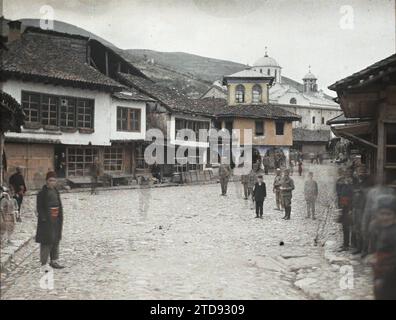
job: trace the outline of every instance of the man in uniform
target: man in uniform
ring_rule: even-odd
[[[304,194],[306,202],[307,208],[307,218],[311,218],[311,216],[314,221],[315,219],[315,205],[318,194],[318,187],[317,183],[313,178],[313,172],[309,172],[308,176],[308,180],[305,182],[304,189]]]
[[[253,188],[256,181],[255,176],[253,169],[249,172],[249,174],[241,176],[241,182],[243,186],[244,190],[244,199],[247,200],[252,194]]]
[[[285,212],[285,216],[282,218],[286,220],[290,220],[291,212],[291,208],[292,192],[295,188],[293,179],[290,178],[289,173],[290,175],[289,170],[286,169],[284,172],[284,176],[281,180],[281,184],[280,189],[282,199]]]
[[[224,196],[227,194],[227,187],[230,175],[231,175],[231,168],[229,164],[228,165],[227,160],[226,158],[222,158],[222,161],[219,168],[219,173],[221,188],[221,195]]]
[[[282,180],[281,171],[278,167],[276,170],[276,175],[274,179],[273,186],[273,192],[275,193],[276,199],[276,206],[275,210],[280,210],[283,208],[281,196],[280,192],[281,180]]]

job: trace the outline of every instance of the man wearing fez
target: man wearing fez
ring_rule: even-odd
[[[64,267],[58,263],[59,253],[59,243],[62,237],[63,217],[63,210],[59,192],[56,187],[57,181],[55,172],[51,171],[46,174],[46,184],[38,194],[37,197],[37,208],[38,218],[36,238],[36,242],[40,244],[40,257],[41,265],[43,266],[47,265],[48,259],[50,257],[50,264],[51,268],[60,269]]]

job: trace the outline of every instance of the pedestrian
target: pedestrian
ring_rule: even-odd
[[[290,160],[289,163],[290,176],[291,175],[293,175],[294,171],[294,160]]]
[[[276,206],[275,210],[280,210],[283,208],[280,190],[282,177],[281,175],[281,171],[278,167],[276,170],[276,173],[273,184],[273,192],[275,193],[276,201]]]
[[[338,197],[338,205],[341,210],[341,213],[339,217],[339,221],[342,225],[343,233],[343,244],[339,251],[346,251],[349,249],[350,241],[350,230],[352,218],[351,215],[352,206],[353,188],[353,173],[351,169],[346,169],[348,170],[343,171],[343,176],[339,177],[336,184],[336,190]]]
[[[302,172],[303,170],[302,165],[303,165],[301,160],[299,160],[298,165],[298,170],[299,176],[302,176]]]
[[[9,185],[11,186],[15,200],[17,201],[18,207],[18,215],[16,218],[17,223],[22,221],[21,216],[21,208],[23,200],[23,198],[27,190],[24,178],[22,174],[22,168],[18,166],[17,168],[16,166],[16,171],[14,174],[10,176],[9,181]]]
[[[53,268],[60,269],[64,267],[58,263],[59,255],[59,243],[62,237],[63,219],[63,210],[60,195],[56,187],[57,181],[55,172],[51,171],[46,174],[46,183],[38,194],[37,197],[37,209],[38,217],[36,237],[36,242],[40,244],[40,260],[42,266],[46,266],[49,258],[50,258],[50,266]]]
[[[268,154],[266,154],[263,159],[264,171],[265,175],[268,175],[269,171],[270,162],[270,158]]]
[[[263,218],[263,204],[266,197],[266,185],[264,181],[263,182],[263,177],[264,176],[260,175],[257,177],[257,181],[254,186],[253,193],[253,198],[256,204],[256,218]]]
[[[315,205],[318,195],[318,186],[317,182],[313,179],[313,172],[309,172],[308,175],[308,179],[305,183],[304,188],[304,196],[306,201],[307,211],[307,218],[311,218],[311,216],[314,221],[315,219]]]
[[[91,194],[97,194],[97,188],[98,182],[101,172],[101,168],[98,157],[95,157],[93,162],[90,167],[91,185]]]
[[[367,194],[372,184],[371,182],[371,178],[368,173],[367,169],[365,165],[360,165],[357,169],[357,177],[354,182],[354,189],[352,203],[352,219],[351,240],[351,244],[355,249],[351,254],[357,254],[362,253],[364,244],[362,232],[362,227],[363,215],[366,202]]]
[[[378,197],[378,207],[376,211],[375,218],[372,222],[370,227],[375,235],[375,240],[373,249],[375,258],[373,266],[374,276],[374,295],[376,300],[396,300],[396,196],[387,194]]]
[[[152,166],[151,171],[152,175],[157,181],[157,182],[161,184],[162,182],[161,167],[155,162]]]
[[[244,196],[244,200],[248,200],[249,194],[248,186],[249,184],[249,174],[244,174],[246,175],[241,175],[241,183],[243,186]]]
[[[219,169],[219,173],[221,188],[221,194],[222,196],[226,196],[227,192],[227,187],[229,179],[231,175],[231,168],[228,162],[227,158],[223,157]]]
[[[5,235],[5,239],[7,244],[13,244],[11,239],[15,228],[16,217],[18,212],[18,204],[16,199],[10,196],[10,191],[7,187],[2,187],[0,202],[1,221],[0,225],[1,229],[1,236]]]
[[[281,181],[280,192],[281,192],[282,202],[284,207],[285,215],[282,219],[289,220],[290,220],[291,214],[292,194],[292,192],[295,188],[293,179],[290,176],[289,170],[286,169],[284,172],[284,175]]]

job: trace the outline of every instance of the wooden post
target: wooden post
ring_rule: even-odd
[[[377,183],[380,184],[384,184],[384,166],[385,134],[384,124],[383,120],[379,119],[377,121]]]
[[[5,138],[4,136],[4,132],[1,131],[0,134],[0,186],[3,186],[4,180],[3,158],[4,146],[4,142]]]
[[[108,57],[108,53],[109,52],[105,51],[105,65],[106,71],[105,69],[106,73],[106,76],[109,76],[109,72]]]

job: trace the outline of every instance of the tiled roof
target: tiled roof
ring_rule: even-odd
[[[21,132],[20,127],[24,124],[25,116],[21,106],[12,96],[5,92],[0,91],[0,113],[1,117],[0,126],[0,131],[6,131]]]
[[[103,74],[93,67],[86,64],[86,49],[87,41],[85,37],[69,35],[65,37],[65,34],[52,32],[36,32],[27,28],[20,38],[7,44],[8,50],[1,50],[1,70],[3,75],[7,77],[15,77],[30,80],[41,81],[45,81],[78,87],[110,91],[119,90],[126,88],[119,83]]]
[[[295,141],[310,142],[326,142],[330,140],[330,130],[311,130],[300,128],[294,128],[293,131],[293,140]]]
[[[118,99],[124,100],[143,101],[154,101],[154,99],[153,99],[133,88],[127,88],[129,89],[120,92],[116,92],[112,94],[112,96]]]
[[[228,106],[219,112],[215,113],[217,117],[226,117],[230,116],[234,117],[259,118],[277,119],[295,121],[296,121],[302,118],[298,115],[288,111],[278,106],[273,105],[269,104],[268,105],[262,104],[248,104],[250,105],[243,104],[239,104],[241,105]]]
[[[370,66],[343,79],[336,82],[327,88],[336,91],[341,89],[355,87],[364,85],[370,82],[378,80],[380,78],[387,76],[391,73],[395,74],[396,70],[396,54],[394,54],[382,60],[377,62]]]

